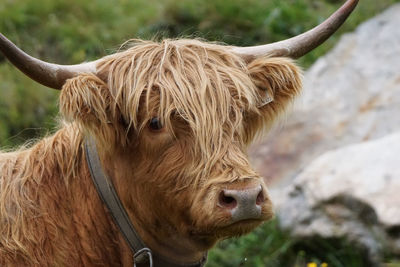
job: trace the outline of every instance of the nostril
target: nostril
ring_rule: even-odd
[[[256,205],[262,205],[260,204],[264,203],[265,199],[264,197],[263,190],[261,190],[258,194],[256,200]]]
[[[237,202],[236,199],[230,196],[227,196],[224,191],[220,191],[218,203],[220,207],[222,207],[232,209],[236,207],[237,206]]]

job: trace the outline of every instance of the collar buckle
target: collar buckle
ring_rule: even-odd
[[[133,266],[136,267],[137,267],[136,263],[144,263],[148,262],[149,263],[149,267],[153,267],[153,257],[152,252],[149,248],[145,247],[137,251],[133,256]]]

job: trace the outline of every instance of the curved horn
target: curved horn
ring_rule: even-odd
[[[3,35],[0,32],[0,49],[8,60],[20,70],[32,79],[45,86],[56,89],[61,89],[66,80],[75,76],[81,73],[92,73],[96,72],[96,61],[74,65],[61,65],[44,62],[25,53]]]
[[[330,37],[345,21],[354,9],[358,3],[358,0],[347,0],[337,11],[322,23],[314,28],[304,33],[289,39],[270,44],[247,47],[234,47],[233,51],[241,55],[246,58],[252,59],[261,56],[268,55],[277,57],[280,56],[290,57],[295,59],[303,56],[311,51],[320,45]]]

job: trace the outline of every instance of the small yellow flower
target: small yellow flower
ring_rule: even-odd
[[[307,266],[308,267],[317,267],[317,263],[311,262],[312,263],[308,263]]]
[[[324,263],[321,264],[321,267],[328,267],[328,264],[324,262]]]

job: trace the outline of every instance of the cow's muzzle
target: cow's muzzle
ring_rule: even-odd
[[[218,202],[218,206],[231,214],[231,222],[236,222],[244,220],[253,219],[261,219],[262,215],[262,207],[266,199],[264,190],[261,184],[248,188],[240,189],[224,189],[219,193]]]

